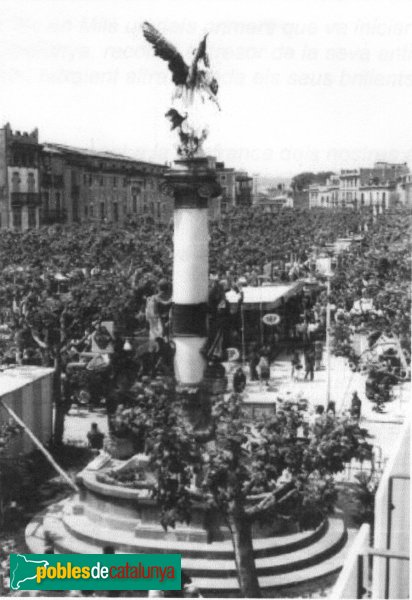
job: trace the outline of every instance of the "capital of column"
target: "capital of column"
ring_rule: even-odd
[[[208,158],[195,158],[186,160],[176,161],[177,165],[181,168],[174,169],[165,175],[165,181],[162,186],[162,191],[174,198],[175,204],[175,208],[207,208],[209,199],[217,197],[221,194],[221,188],[216,179],[216,170],[209,167]]]

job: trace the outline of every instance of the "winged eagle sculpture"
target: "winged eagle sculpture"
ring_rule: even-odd
[[[172,99],[173,105],[165,115],[170,121],[172,130],[177,130],[180,142],[177,153],[184,158],[191,158],[202,154],[202,145],[208,134],[205,120],[203,107],[211,101],[220,111],[220,107],[217,100],[218,84],[210,69],[210,63],[206,48],[207,36],[206,34],[197,47],[193,52],[192,62],[189,66],[175,47],[153,26],[146,21],[143,25],[143,34],[145,38],[154,48],[154,54],[167,62],[172,75],[172,80],[176,87]]]

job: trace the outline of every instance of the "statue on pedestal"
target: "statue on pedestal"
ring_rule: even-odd
[[[172,80],[176,87],[172,100],[173,104],[165,115],[170,121],[172,130],[177,130],[180,142],[177,151],[182,158],[190,159],[196,156],[201,156],[203,143],[207,137],[208,132],[205,122],[206,118],[205,109],[210,101],[220,109],[217,99],[218,84],[210,69],[210,63],[206,48],[207,34],[201,41],[198,47],[193,52],[192,62],[189,66],[174,46],[154,27],[146,21],[143,25],[143,33],[146,40],[153,46],[155,54],[167,62],[172,75]]]

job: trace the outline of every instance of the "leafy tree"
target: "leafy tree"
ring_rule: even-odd
[[[303,172],[293,177],[291,185],[295,191],[301,191],[307,188],[309,185],[317,183],[321,185],[325,185],[327,180],[330,176],[335,173],[332,171],[324,171],[316,173],[310,172]]]
[[[21,432],[21,428],[11,420],[7,423],[0,425],[0,525],[4,525],[4,517],[7,505],[10,498],[10,488],[12,488],[13,476],[15,477],[19,472],[16,468],[16,464],[12,464],[10,457],[8,455],[7,450],[11,439]]]
[[[194,432],[185,426],[185,399],[176,396],[171,386],[165,388],[147,390],[138,386],[136,401],[118,417],[117,427],[128,428],[131,434],[145,439],[145,448],[150,457],[156,478],[154,494],[161,508],[161,522],[164,527],[174,526],[177,521],[189,521],[194,501],[205,503],[208,509],[218,513],[231,534],[241,594],[245,597],[259,597],[260,593],[254,558],[252,539],[253,525],[257,522],[271,523],[275,520],[298,523],[302,529],[315,527],[332,510],[336,499],[333,477],[354,457],[364,459],[371,453],[365,431],[352,421],[326,415],[309,424],[305,413],[288,402],[271,417],[253,424],[245,413],[240,395],[232,394],[228,399],[220,398],[213,407],[215,433],[212,440],[206,444],[198,442]]]
[[[29,350],[37,349],[40,354],[42,366],[54,367],[54,379],[53,396],[56,408],[53,439],[55,444],[60,444],[63,439],[65,406],[61,388],[61,377],[68,360],[68,352],[73,342],[80,343],[87,330],[91,331],[93,320],[114,320],[119,327],[128,330],[133,329],[136,314],[139,306],[136,300],[135,291],[129,281],[130,273],[121,269],[101,275],[85,277],[78,274],[69,281],[69,290],[65,293],[59,293],[54,290],[48,277],[38,278],[32,269],[27,269],[19,278],[15,284],[7,286],[3,290],[3,301],[6,306],[13,306],[13,314],[9,322],[15,337],[18,353],[21,358]]]

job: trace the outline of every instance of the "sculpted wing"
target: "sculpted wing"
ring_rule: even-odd
[[[169,68],[172,73],[172,80],[177,85],[185,85],[187,78],[189,69],[181,55],[174,46],[167,41],[158,30],[146,21],[143,25],[143,34],[146,40],[153,46],[155,55],[158,56],[167,62]]]
[[[204,64],[208,69],[209,65],[209,61],[208,56],[206,50],[206,46],[207,34],[201,41],[197,49],[193,53],[193,59],[191,65],[190,65],[188,81],[190,86],[194,86],[196,82],[196,76],[197,74],[198,62],[203,59]]]
[[[196,65],[199,60],[203,60],[206,67],[210,68],[209,59],[207,53],[206,47],[207,37],[207,33],[201,41],[196,51],[193,62]]]

